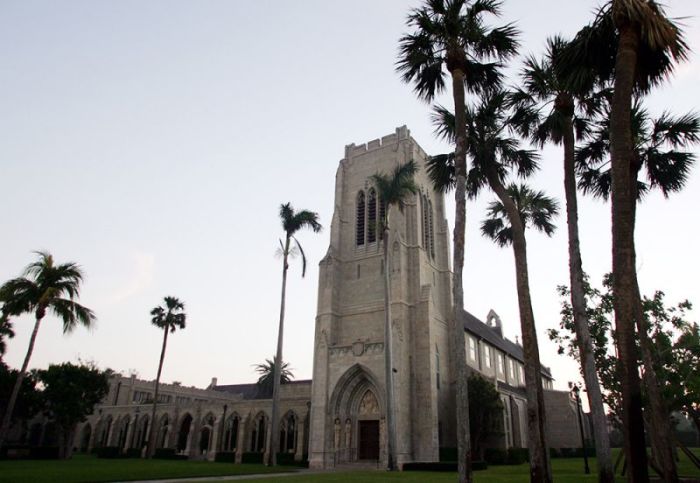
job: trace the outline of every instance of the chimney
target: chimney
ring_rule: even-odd
[[[212,377],[210,385],[206,388],[209,389],[214,389],[217,385],[218,380],[217,377]]]

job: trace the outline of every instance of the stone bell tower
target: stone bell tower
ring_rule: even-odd
[[[395,400],[394,407],[397,437],[396,459],[399,464],[411,461],[437,461],[440,446],[454,439],[449,401],[448,317],[451,300],[448,235],[443,196],[433,190],[425,171],[426,154],[403,125],[394,133],[361,145],[349,144],[337,169],[330,246],[320,265],[312,389],[309,457],[311,467],[322,468],[361,461],[386,461],[386,395],[384,361],[384,328],[383,243],[378,221],[384,208],[368,177],[378,172],[389,173],[399,164],[413,160],[420,167],[415,180],[421,191],[408,200],[402,213],[392,207],[390,242],[390,272]]]

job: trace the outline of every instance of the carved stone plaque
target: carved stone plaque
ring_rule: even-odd
[[[357,341],[352,344],[352,351],[354,355],[354,356],[358,357],[362,355],[363,354],[365,349],[364,344],[364,343],[360,341]]]

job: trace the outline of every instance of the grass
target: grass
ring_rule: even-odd
[[[66,461],[45,460],[41,461],[0,461],[0,483],[82,483],[210,476],[222,476],[292,471],[294,469],[285,467],[269,468],[262,465],[159,460],[121,459],[98,459],[93,456],[76,455],[72,460]],[[255,483],[297,483],[301,482],[318,483],[373,483],[397,481],[404,483],[453,483],[456,479],[455,473],[400,472],[390,473],[378,471],[348,472],[308,474],[278,478],[273,477],[256,479]],[[595,474],[596,463],[594,458],[589,461],[593,474],[584,475],[582,458],[552,459],[552,463],[555,481],[570,483],[592,483],[598,480]],[[488,470],[475,472],[475,483],[517,483],[529,481],[529,466],[525,464],[516,466],[491,466]],[[680,454],[679,472],[682,476],[700,478],[700,472],[684,455]],[[700,456],[700,449],[695,448],[694,452]],[[626,480],[618,476],[619,483]],[[614,450],[614,458],[619,450]]]
[[[99,459],[93,456],[76,455],[70,460],[65,461],[49,460],[40,460],[0,461],[0,483],[77,483],[122,481],[207,476],[222,476],[293,471],[290,467],[269,468],[263,465],[251,464],[215,463],[199,461],[154,460],[132,459]]]

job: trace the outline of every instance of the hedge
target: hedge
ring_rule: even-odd
[[[402,466],[403,471],[415,471],[438,472],[457,472],[457,462],[414,462],[412,463],[407,463]],[[487,469],[487,463],[484,461],[472,461],[472,471],[479,471]]]
[[[244,454],[243,452],[241,462],[244,464],[263,464],[263,453],[259,452],[249,452]]]
[[[216,452],[214,461],[216,462],[235,463],[235,459],[236,453],[234,452]]]
[[[121,452],[121,448],[114,446],[105,446],[99,448],[97,452],[97,457],[107,459],[114,459],[123,457]]]

